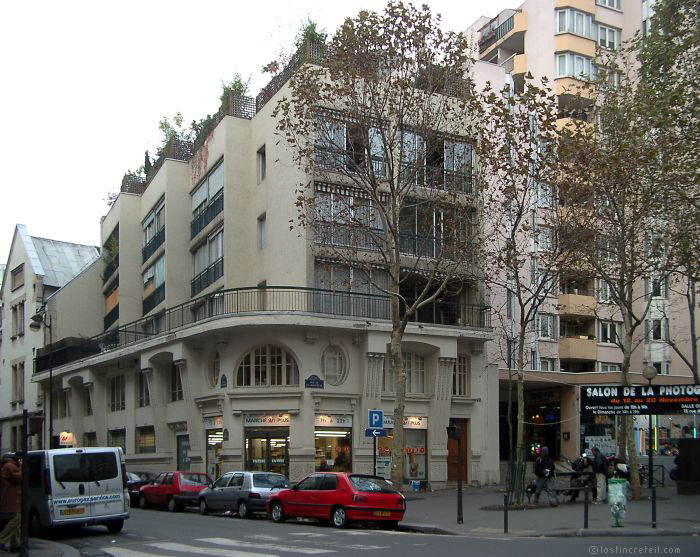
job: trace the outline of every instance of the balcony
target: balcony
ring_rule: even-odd
[[[481,58],[486,57],[488,53],[498,47],[502,47],[512,52],[519,53],[524,53],[524,36],[527,29],[527,13],[523,12],[516,12],[503,21],[495,28],[493,20],[481,29],[481,38],[479,41],[479,54]]]
[[[162,227],[147,243],[142,249],[142,262],[144,263],[156,252],[157,248],[163,244],[165,240],[165,227]]]
[[[596,40],[583,37],[570,33],[562,33],[555,36],[555,53],[564,52],[571,52],[583,55],[589,58],[594,58],[596,54]]]
[[[210,202],[205,209],[196,216],[191,222],[191,239],[201,232],[213,219],[217,215],[223,211],[224,205],[224,200],[223,189]]]
[[[53,362],[54,367],[67,364],[93,354],[103,353],[146,340],[152,336],[186,328],[203,319],[226,318],[243,315],[272,313],[318,315],[332,319],[340,318],[360,321],[364,325],[368,320],[389,321],[389,296],[298,287],[268,287],[264,288],[243,288],[218,291],[162,311],[155,316],[146,317],[88,339],[71,339],[70,350],[63,351],[60,358]],[[489,306],[444,302],[436,302],[419,313],[414,322],[485,331],[492,330]],[[36,374],[48,370],[48,356],[45,349],[36,357]],[[158,319],[158,328],[153,327],[154,319]]]
[[[564,360],[570,359],[573,360],[596,361],[597,357],[597,346],[595,338],[591,338],[584,336],[579,337],[569,337],[561,338],[559,342],[559,359]]]
[[[105,315],[104,320],[104,330],[106,331],[113,324],[118,320],[119,316],[119,307],[120,306],[116,305]]]
[[[578,294],[560,294],[558,298],[559,313],[563,315],[567,315],[593,317],[595,316],[596,302],[592,292],[582,291]]]
[[[142,307],[143,315],[147,315],[152,309],[165,300],[165,284],[161,284],[161,285],[155,288],[152,293],[147,296],[143,301]]]
[[[105,285],[113,275],[117,271],[119,267],[119,259],[118,255],[113,259],[105,262],[105,269],[102,275],[103,285]]]
[[[193,297],[212,284],[219,278],[223,276],[223,257],[220,258],[192,279],[191,284],[191,296]]]

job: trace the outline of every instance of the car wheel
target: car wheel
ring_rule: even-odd
[[[180,507],[173,497],[172,497],[168,499],[167,506],[168,511],[173,512],[178,512],[180,509]]]
[[[206,515],[209,513],[209,509],[205,499],[203,497],[199,502],[199,511],[201,515]]]
[[[237,510],[239,518],[244,519],[250,518],[249,517],[249,510],[245,501],[240,501],[238,504]]]
[[[109,533],[114,534],[121,532],[123,528],[124,524],[124,520],[120,518],[120,520],[111,521],[106,524]]]
[[[139,499],[139,506],[141,509],[145,509],[148,507],[148,503],[146,499],[145,495],[142,494]]]
[[[285,518],[286,518],[283,509],[282,503],[280,501],[276,501],[272,504],[270,513],[271,517],[274,522],[279,523],[284,522]]]
[[[331,517],[331,521],[332,525],[336,528],[343,528],[347,526],[348,522],[347,515],[345,509],[341,506],[337,506],[332,510]]]
[[[29,526],[29,532],[32,537],[38,537],[42,534],[43,529],[40,518],[38,512],[33,508],[30,515]]]

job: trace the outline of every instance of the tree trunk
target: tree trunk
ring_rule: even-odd
[[[618,450],[622,452],[626,452],[626,459],[630,476],[631,499],[636,500],[641,497],[641,488],[640,484],[638,460],[633,429],[633,418],[630,416],[622,416],[624,427],[624,439],[621,440]],[[633,340],[631,326],[631,321],[628,315],[623,312],[623,317],[625,324],[625,337],[623,343],[623,362],[622,366],[623,376],[623,386],[630,386],[629,374]]]
[[[628,459],[628,468],[630,475],[630,482],[632,497],[633,500],[637,500],[641,498],[641,487],[640,482],[638,458],[633,430],[633,420],[632,416],[624,416],[625,420],[625,424]]]
[[[397,312],[391,336],[391,360],[390,364],[392,368],[395,383],[396,399],[394,410],[394,424],[391,454],[391,481],[397,489],[401,490],[403,485],[404,439],[404,429],[403,424],[405,409],[406,379],[401,347],[402,332],[398,324],[399,303],[395,296],[392,300],[392,313]]]
[[[695,313],[697,306],[696,300],[697,284],[689,272],[688,279],[687,296],[686,294],[689,313],[689,332],[691,347],[691,360],[692,366],[691,371],[696,385],[700,384],[698,365],[698,336],[696,328],[696,322]]]
[[[524,432],[525,421],[524,400],[524,336],[521,332],[518,342],[517,367],[517,401],[518,405],[517,410],[516,462],[515,475],[513,486],[513,501],[520,506],[523,502],[523,497],[525,489],[524,483],[525,461]],[[522,326],[521,331],[526,330]]]

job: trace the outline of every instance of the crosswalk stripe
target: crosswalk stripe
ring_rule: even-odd
[[[155,543],[147,544],[151,547],[168,551],[174,551],[187,552],[202,555],[225,557],[280,557],[274,554],[249,552],[244,551],[230,550],[218,548],[206,548],[171,542],[163,542],[161,543]]]
[[[105,547],[101,548],[101,551],[110,555],[114,557],[163,557],[162,555],[153,553],[148,553],[140,551],[133,550],[125,548],[116,547],[110,546],[112,547]]]
[[[228,538],[204,538],[195,540],[198,541],[219,545],[236,547],[260,549],[275,551],[280,551],[306,554],[311,555],[336,552],[335,550],[315,548],[265,543],[240,541]]]

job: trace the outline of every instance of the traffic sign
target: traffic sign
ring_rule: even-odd
[[[388,430],[386,429],[367,428],[366,430],[365,428],[365,437],[375,437],[373,438],[382,437],[386,437],[388,434]]]
[[[368,422],[369,428],[377,429],[381,429],[383,426],[383,411],[379,410],[368,410]]]

